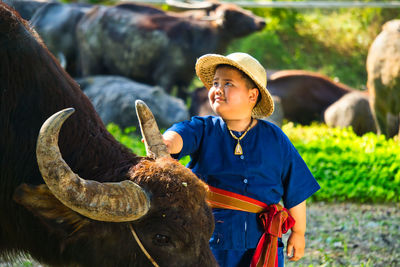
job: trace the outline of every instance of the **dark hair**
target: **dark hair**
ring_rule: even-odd
[[[246,85],[247,89],[257,88],[259,92],[258,97],[256,104],[261,100],[261,94],[260,90],[253,80],[244,72],[241,70],[231,65],[227,64],[219,64],[218,66],[217,64],[216,70],[220,68],[227,68],[239,71],[239,72],[244,80]]]

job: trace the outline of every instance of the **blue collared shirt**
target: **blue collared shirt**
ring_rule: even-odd
[[[176,157],[180,158],[185,155],[190,155],[191,159],[188,166],[195,174],[209,185],[253,198],[263,202],[269,205],[278,203],[282,200],[285,207],[289,209],[303,202],[320,188],[318,184],[301,157],[288,138],[279,127],[269,122],[261,120],[252,128],[240,142],[243,152],[242,156],[234,155],[234,151],[237,141],[230,134],[225,123],[220,117],[212,116],[194,117],[189,121],[185,121],[175,124],[168,131],[176,131],[183,138],[183,147],[181,151]],[[263,232],[261,226],[258,222],[256,214],[238,211],[221,209],[214,209],[215,225],[215,230],[210,241],[211,247],[219,249],[240,249],[255,248]],[[240,136],[239,132],[233,132],[236,136]]]

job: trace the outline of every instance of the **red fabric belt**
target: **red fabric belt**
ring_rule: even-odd
[[[257,246],[251,262],[250,267],[278,267],[278,256],[277,252],[278,244],[278,238],[288,231],[295,224],[295,220],[291,216],[286,208],[284,208],[279,204],[268,205],[257,200],[238,194],[210,186],[209,189],[207,200],[212,208],[218,208],[238,210],[247,212],[258,213],[264,228],[264,232]]]

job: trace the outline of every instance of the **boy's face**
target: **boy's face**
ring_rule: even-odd
[[[258,93],[259,93],[257,88],[248,89],[245,80],[239,70],[227,67],[218,67],[214,76],[213,85],[209,91],[208,96],[210,104],[214,112],[219,115],[224,119],[229,120],[236,120],[250,118],[252,110],[257,101]]]

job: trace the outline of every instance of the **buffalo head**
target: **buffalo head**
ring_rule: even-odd
[[[143,102],[137,102],[137,109],[147,150],[149,156],[141,160],[138,164],[131,167],[128,173],[130,179],[119,182],[105,183],[84,179],[74,172],[63,159],[58,144],[58,137],[60,129],[66,119],[75,111],[71,108],[63,110],[53,115],[43,125],[38,136],[36,152],[39,169],[46,184],[36,186],[22,185],[18,188],[14,198],[18,203],[23,205],[43,221],[61,240],[61,253],[69,254],[74,251],[77,260],[71,258],[69,263],[84,266],[94,264],[98,266],[153,266],[215,266],[216,264],[208,245],[213,229],[213,217],[210,208],[206,202],[207,187],[191,171],[169,156],[152,114]],[[90,252],[96,254],[97,260],[90,254],[91,261],[80,261]],[[76,250],[82,246],[82,251]]]

